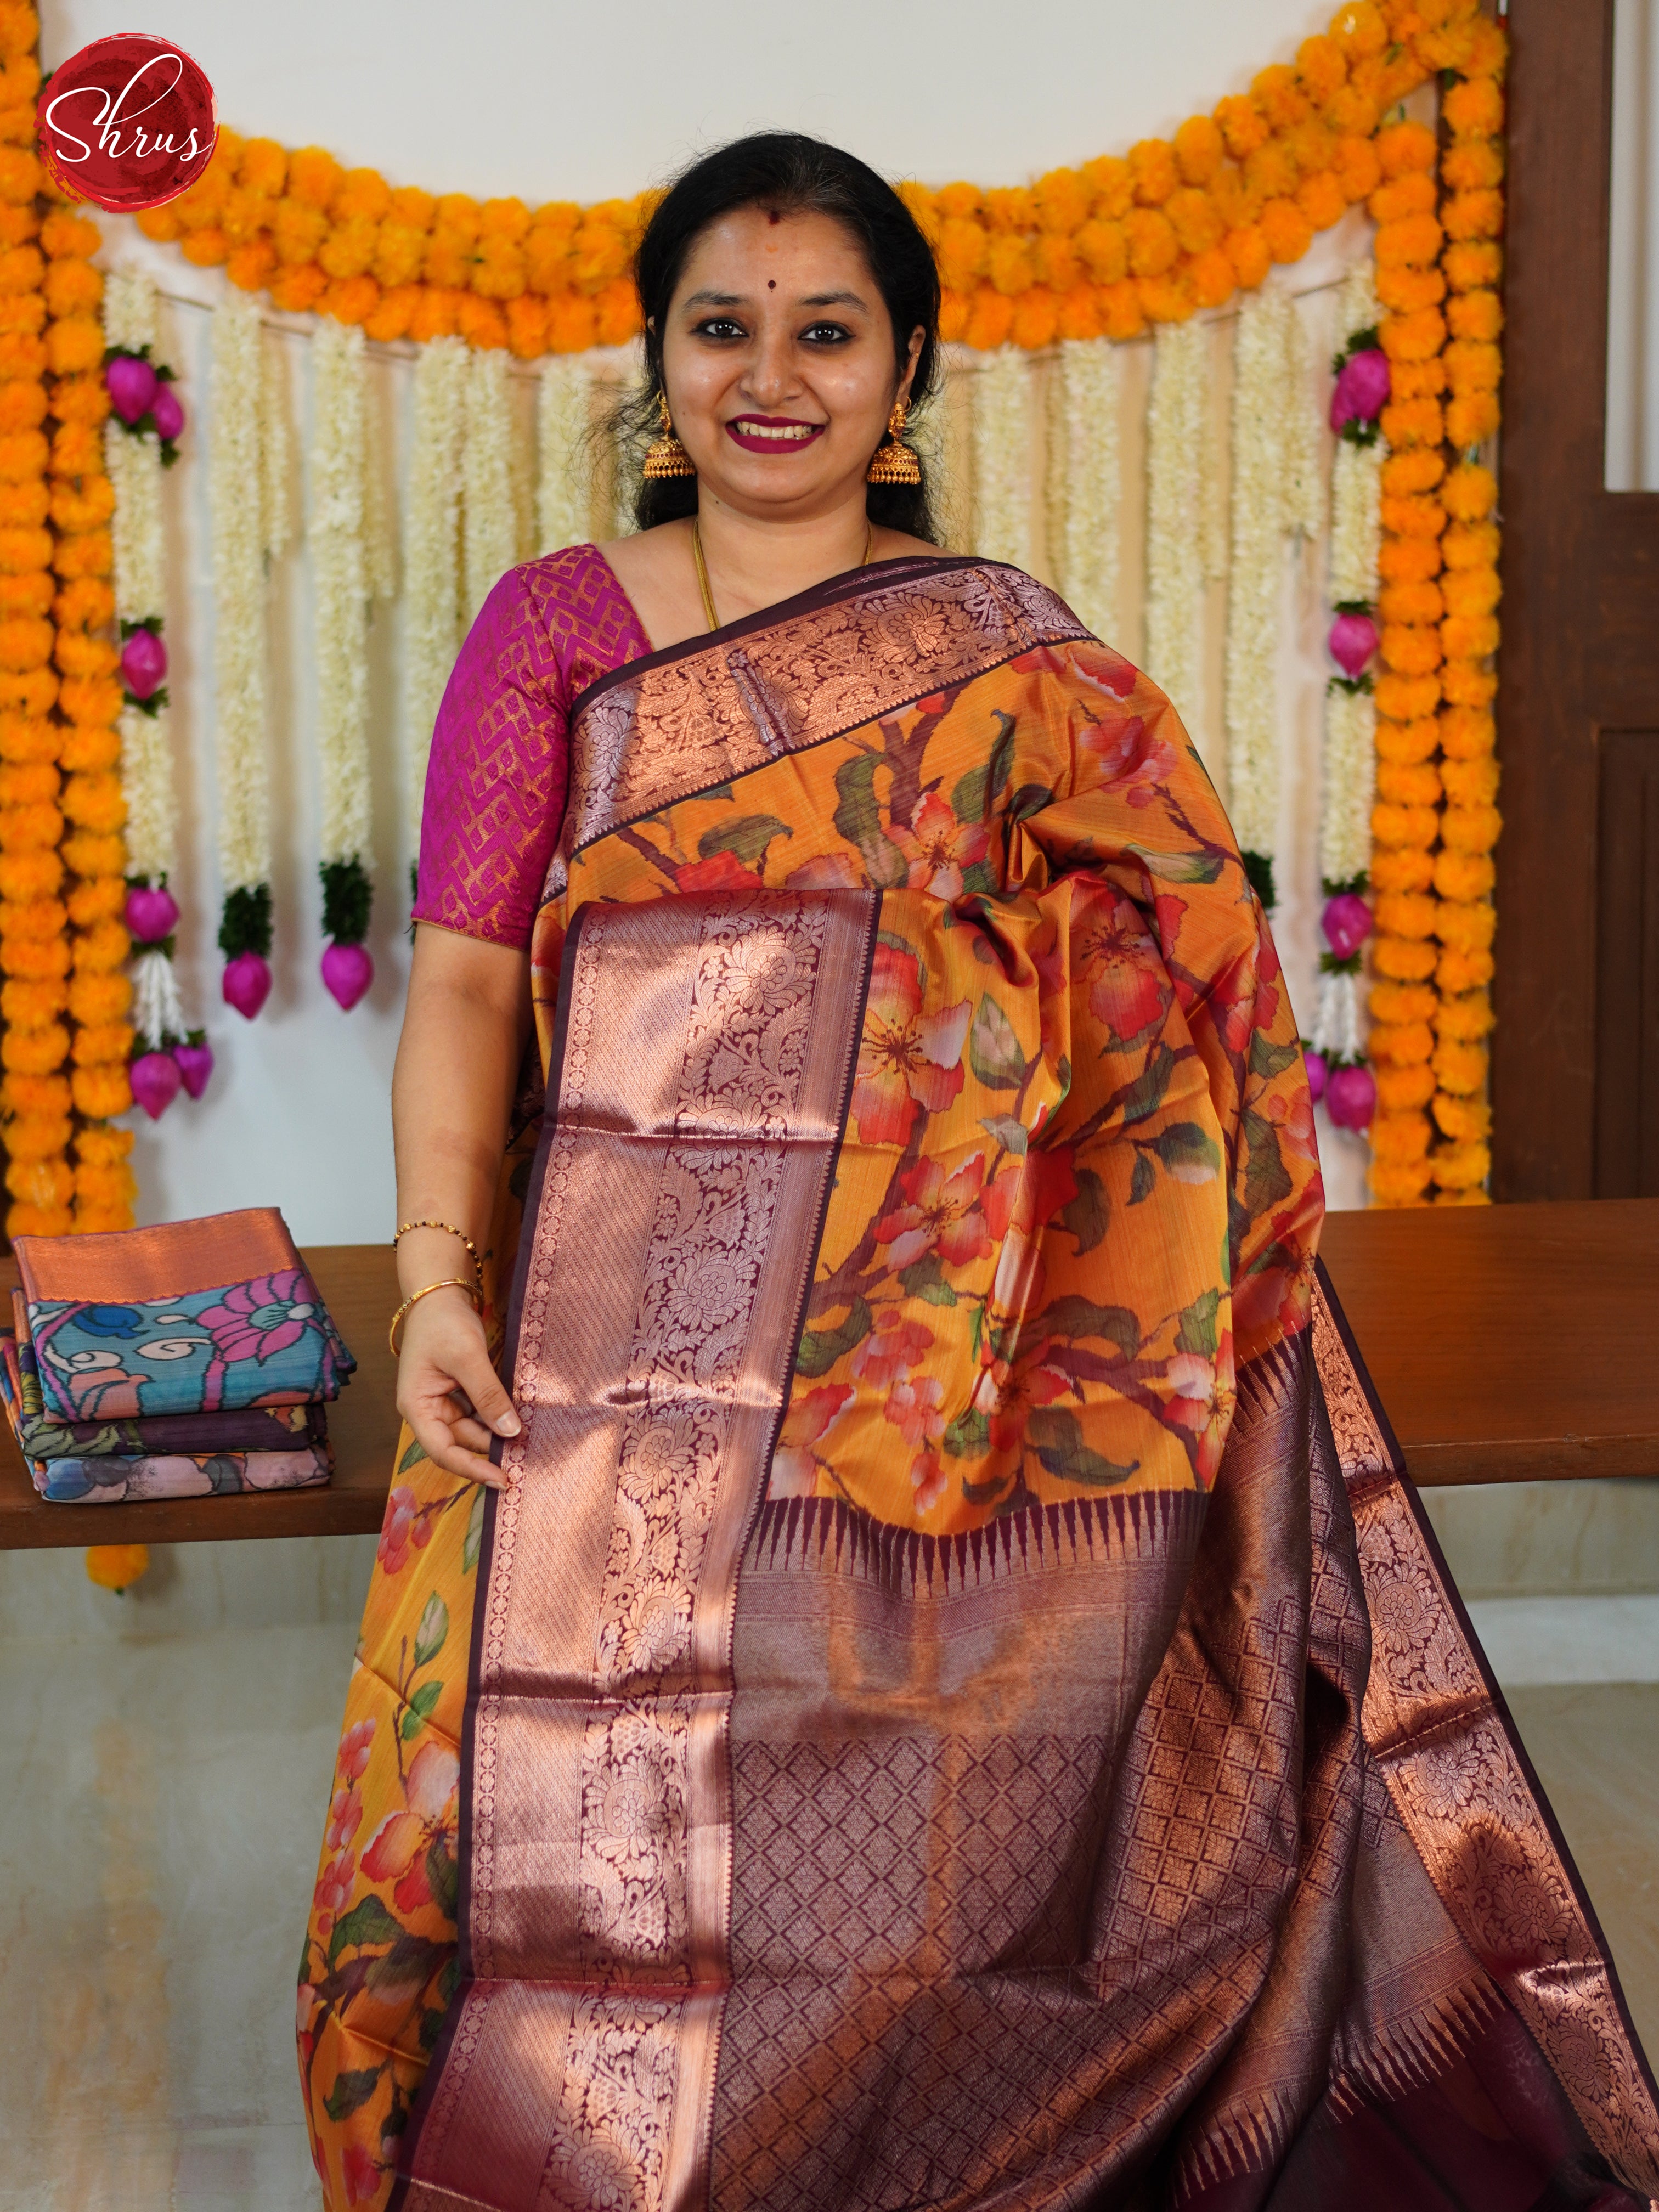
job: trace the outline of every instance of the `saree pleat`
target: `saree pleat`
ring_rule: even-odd
[[[1659,2111],[1608,1961],[1315,1259],[1322,1192],[1293,1015],[1230,831],[1168,702],[1028,578],[981,562],[890,563],[597,683],[574,720],[570,799],[533,951],[547,1102],[508,1166],[495,1251],[524,1208],[505,1350],[525,1430],[486,1508],[404,1454],[371,1598],[301,1984],[301,2057],[327,2203],[643,2212],[1106,2207],[1637,2206],[1659,2185]]]

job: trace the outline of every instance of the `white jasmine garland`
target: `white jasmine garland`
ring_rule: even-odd
[[[270,872],[269,773],[266,743],[266,648],[261,485],[260,399],[262,380],[259,312],[252,300],[232,295],[214,309],[210,381],[209,497],[213,537],[216,760],[220,870],[226,891],[268,885]]]
[[[1007,345],[983,356],[975,375],[972,391],[975,549],[982,556],[1028,570],[1031,563],[1031,375],[1028,355],[1022,349]]]
[[[183,1040],[190,1031],[187,1018],[183,1008],[173,962],[160,945],[139,949],[131,963],[131,974],[134,986],[133,1026],[148,1051],[161,1051],[169,1042]]]
[[[1119,424],[1121,376],[1118,350],[1109,340],[1066,340],[1060,345],[1052,377],[1048,423],[1047,527],[1050,565],[1057,571],[1058,586],[1080,620],[1102,639],[1111,641],[1118,628],[1119,547],[1122,487]]]
[[[291,492],[292,453],[288,366],[283,340],[276,332],[262,333],[259,365],[261,412],[259,431],[260,452],[259,488],[263,549],[268,561],[279,557],[290,542],[293,527]]]
[[[474,351],[468,364],[465,381],[462,471],[463,520],[463,599],[467,622],[474,619],[492,587],[517,559],[517,519],[512,465],[512,430],[507,355],[503,349]]]
[[[406,769],[405,801],[412,848],[418,839],[428,758],[437,710],[460,645],[459,528],[464,393],[469,354],[464,340],[446,337],[422,345],[417,356],[414,382],[412,450],[404,524],[404,712]]]
[[[1147,501],[1146,657],[1147,672],[1167,694],[1189,730],[1196,725],[1199,688],[1199,617],[1203,578],[1204,534],[1201,490],[1207,403],[1207,342],[1203,326],[1192,321],[1158,325],[1147,421]]]
[[[1339,437],[1332,465],[1329,598],[1333,605],[1348,602],[1374,602],[1377,595],[1382,464],[1387,449],[1380,436],[1366,447]],[[1373,266],[1368,260],[1357,264],[1346,279],[1338,301],[1338,351],[1357,333],[1376,325],[1381,311],[1375,295]]]
[[[588,475],[586,440],[592,418],[592,374],[580,356],[554,356],[548,360],[541,374],[538,406],[538,478],[536,542],[538,551],[549,554],[587,538]]]
[[[1276,685],[1284,535],[1300,526],[1292,475],[1300,434],[1291,425],[1295,407],[1293,306],[1285,294],[1267,288],[1243,301],[1236,326],[1232,409],[1231,545],[1225,659],[1224,714],[1231,819],[1242,849],[1271,862],[1276,847],[1281,732]]]
[[[313,342],[313,421],[310,472],[312,507],[308,534],[315,599],[315,651],[318,675],[317,729],[320,776],[320,855],[324,863],[356,860],[367,866],[372,821],[368,735],[368,631],[369,592],[364,542],[367,414],[365,341],[361,329],[320,319]]]
[[[938,354],[934,390],[905,434],[920,456],[934,525],[941,548],[953,553],[969,550],[972,532],[964,516],[966,493],[954,448],[953,430],[956,401],[964,369],[953,349],[940,348]]]

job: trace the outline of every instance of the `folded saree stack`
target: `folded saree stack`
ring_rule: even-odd
[[[96,1504],[325,1485],[332,1471],[325,1410],[356,1367],[276,1209],[260,1207],[137,1231],[70,1237],[18,1237],[14,1248],[21,1282],[13,1294],[13,1328],[0,1334],[0,1395],[38,1492],[51,1503]]]

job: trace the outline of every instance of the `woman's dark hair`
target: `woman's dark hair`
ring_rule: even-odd
[[[859,244],[890,316],[896,351],[895,381],[906,366],[910,333],[920,325],[925,334],[908,401],[912,417],[932,392],[936,372],[940,292],[933,254],[900,194],[863,162],[828,143],[801,134],[772,131],[745,137],[697,160],[673,182],[651,217],[636,254],[635,275],[645,323],[646,385],[623,402],[613,427],[635,457],[659,428],[659,398],[663,388],[662,334],[673,295],[693,245],[709,226],[734,210],[758,204],[782,214],[820,213],[839,222]],[[925,469],[920,485],[870,485],[867,512],[877,525],[935,541]],[[640,482],[633,504],[640,529],[696,514],[698,489],[694,477]]]

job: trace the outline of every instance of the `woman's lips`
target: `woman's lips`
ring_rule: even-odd
[[[828,424],[804,422],[786,418],[741,416],[724,425],[727,436],[744,451],[771,455],[798,453],[822,435]]]

